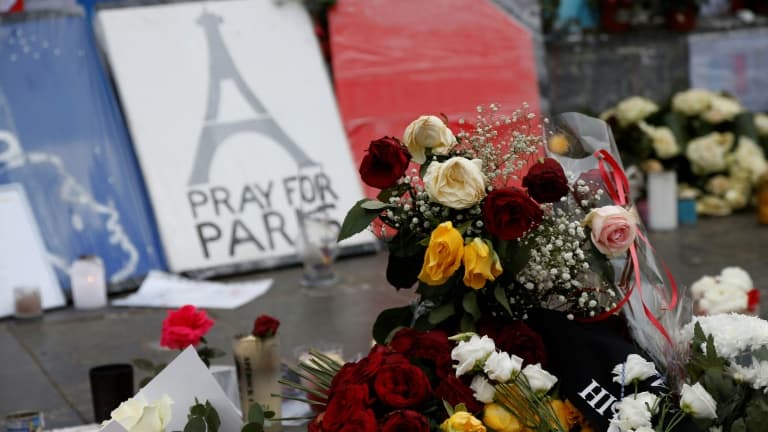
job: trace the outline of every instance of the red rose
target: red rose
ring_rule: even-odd
[[[466,406],[469,412],[479,412],[484,406],[475,399],[472,390],[453,374],[449,374],[441,380],[439,385],[435,390],[434,394],[438,399],[442,399],[452,406],[462,403]]]
[[[380,424],[380,432],[429,432],[429,423],[425,417],[416,411],[408,410],[399,410],[391,413],[384,417],[384,418]]]
[[[370,409],[363,410],[353,410],[347,418],[343,425],[340,428],[328,429],[324,427],[324,432],[377,432],[378,426],[374,412]]]
[[[401,353],[410,358],[414,358],[434,364],[436,374],[441,377],[452,372],[452,362],[450,355],[453,346],[444,332],[435,330],[431,331],[419,331],[412,328],[403,328],[396,333],[389,345],[393,351]]]
[[[546,347],[540,334],[535,331],[523,321],[514,321],[501,324],[492,320],[478,322],[477,329],[479,334],[488,336],[493,339],[497,348],[507,353],[516,355],[522,358],[526,364],[533,364],[540,363],[542,367],[546,367],[547,363]]]
[[[359,384],[351,383],[337,388],[329,400],[327,407],[322,419],[322,427],[324,431],[337,431],[350,420],[350,416],[359,411],[367,410],[372,402],[368,385],[364,384]]]
[[[530,196],[539,203],[553,203],[558,201],[569,192],[568,182],[563,169],[559,162],[551,158],[544,158],[543,161],[534,163],[530,168],[523,180],[522,185],[526,187]]]
[[[324,413],[320,413],[308,423],[307,431],[310,432],[323,432],[322,425],[322,420],[324,416]]]
[[[410,162],[411,156],[395,137],[384,137],[371,142],[366,154],[363,159],[359,170],[362,180],[369,185],[380,189],[384,189],[394,185],[400,177],[404,175]]]
[[[199,310],[191,305],[186,305],[175,311],[169,310],[165,319],[162,324],[161,338],[160,345],[172,349],[183,349],[191,345],[196,347],[200,342],[201,338],[207,333],[214,324],[213,320],[209,318],[204,310]]]
[[[483,207],[483,218],[487,232],[504,240],[513,240],[521,237],[527,232],[537,227],[542,221],[543,213],[538,204],[534,201],[521,189],[514,187],[492,190],[486,198]]]
[[[379,371],[374,381],[374,389],[377,396],[381,402],[388,406],[395,408],[406,408],[418,406],[430,396],[432,389],[428,378],[420,368],[408,363],[398,363],[384,366]]]
[[[263,338],[267,337],[271,337],[275,335],[280,325],[280,321],[268,315],[261,315],[255,319],[252,333],[254,336]]]

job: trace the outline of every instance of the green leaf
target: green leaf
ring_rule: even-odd
[[[216,358],[223,357],[227,355],[226,352],[220,349],[212,347],[210,347],[210,358]]]
[[[376,200],[367,200],[360,205],[361,208],[368,210],[380,210],[393,207],[392,205]]]
[[[401,197],[405,192],[409,190],[410,184],[403,183],[383,190],[377,195],[377,199],[382,202],[388,203],[390,198],[395,197]]]
[[[454,413],[455,412],[453,406],[449,403],[447,401],[443,400],[443,405],[448,415],[448,417],[452,416]]]
[[[357,202],[349,211],[345,217],[338,237],[338,241],[341,241],[354,235],[362,231],[368,227],[375,218],[379,215],[379,211],[367,210],[361,206],[368,200],[366,199],[362,199]]]
[[[462,317],[460,324],[460,328],[462,332],[474,332],[475,330],[475,321],[472,316],[468,314],[464,314]]]
[[[506,295],[504,287],[498,283],[494,289],[494,296],[497,301],[511,316],[512,312]]]
[[[759,140],[759,135],[754,122],[754,114],[746,111],[736,115],[734,119],[734,132],[737,138],[740,136],[745,136],[753,140],[757,143]]]
[[[248,419],[249,423],[254,423],[263,425],[264,421],[264,411],[260,404],[257,403],[253,403],[250,408],[248,415]]]
[[[137,367],[138,369],[152,372],[153,371],[155,370],[155,364],[150,361],[146,359],[141,358],[137,358],[132,361],[133,365]]]
[[[763,393],[757,393],[755,397],[750,401],[746,408],[746,417],[745,421],[748,430],[752,431],[765,430],[765,427],[768,423],[768,401]]]
[[[411,306],[405,306],[397,308],[387,309],[379,314],[373,326],[373,337],[376,342],[382,344],[386,343],[386,339],[396,327],[410,326],[413,316],[413,312]]]
[[[215,408],[211,405],[209,401],[206,401],[205,407],[206,409],[205,420],[208,427],[208,432],[218,432],[221,424],[220,418]]]
[[[153,376],[149,376],[142,379],[139,383],[139,387],[141,388],[145,386],[152,380]]]
[[[453,316],[455,312],[455,308],[454,304],[450,303],[446,303],[430,311],[428,320],[431,325],[436,325],[444,321]]]
[[[196,403],[190,407],[190,417],[205,417],[206,413],[206,409],[205,405],[198,403]]]
[[[206,426],[205,422],[202,417],[193,416],[195,417],[190,417],[187,423],[184,428],[183,432],[206,432]]]
[[[744,418],[740,418],[735,421],[731,424],[730,432],[747,432],[748,429],[747,429]]]
[[[464,296],[462,301],[462,305],[465,312],[471,315],[474,319],[476,322],[481,316],[480,308],[479,308],[477,300],[477,295],[475,291],[468,291]]]
[[[263,425],[255,423],[247,423],[241,428],[241,432],[263,432],[264,428],[263,429]]]

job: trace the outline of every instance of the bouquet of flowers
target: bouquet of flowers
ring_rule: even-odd
[[[702,89],[690,89],[675,94],[666,106],[660,106],[650,100],[637,96],[626,98],[600,116],[612,126],[624,162],[639,167],[645,173],[663,170],[674,170],[682,184],[681,193],[698,197],[698,212],[707,215],[724,215],[747,207],[751,201],[752,192],[760,177],[768,171],[765,153],[768,148],[768,116],[763,113],[749,113],[735,98]]]

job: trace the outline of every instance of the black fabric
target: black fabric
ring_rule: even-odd
[[[617,365],[624,362],[629,354],[634,353],[649,359],[642,351],[629,340],[623,321],[617,317],[594,323],[585,323],[567,319],[563,313],[546,310],[536,310],[530,312],[526,323],[541,335],[546,345],[548,362],[547,370],[558,377],[560,395],[572,402],[599,431],[607,431],[612,413],[611,406],[622,397],[621,385],[613,381],[612,369]],[[662,381],[651,378],[640,389],[662,394],[665,390]],[[702,432],[692,421],[688,420],[676,427],[675,432]],[[625,392],[632,392],[634,388],[625,388]]]

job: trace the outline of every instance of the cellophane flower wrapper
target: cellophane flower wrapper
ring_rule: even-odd
[[[617,147],[610,128],[604,121],[576,113],[565,113],[555,117],[548,122],[545,133],[547,144],[547,156],[556,159],[563,167],[576,192],[567,200],[558,204],[566,213],[579,214],[578,207],[622,206],[636,215],[637,235],[632,249],[618,257],[610,259],[610,269],[603,268],[600,275],[616,292],[609,306],[608,312],[618,312],[617,307],[621,310],[634,340],[668,376],[673,387],[682,381],[682,371],[680,353],[676,349],[679,330],[691,317],[691,303],[682,300],[673,278],[649,242],[647,232],[630,197]],[[579,202],[579,188],[589,188],[585,202]],[[580,187],[580,181],[586,183]]]

